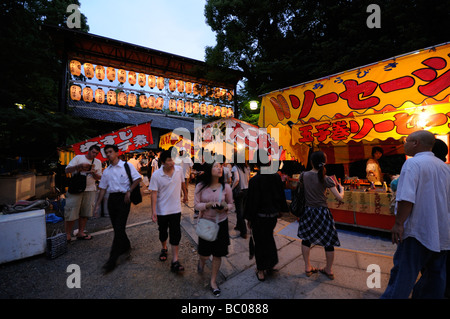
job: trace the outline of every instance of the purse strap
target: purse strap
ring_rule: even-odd
[[[132,180],[131,174],[128,162],[125,162],[124,166],[130,182],[130,189],[132,184],[133,183]]]
[[[90,171],[91,169],[92,171],[92,167],[94,164],[95,157],[94,157],[91,163]],[[90,175],[89,173],[88,175]]]
[[[222,184],[220,188],[219,199],[219,203],[221,203],[222,199],[223,190],[223,186]],[[216,210],[216,224],[218,224],[218,214]]]

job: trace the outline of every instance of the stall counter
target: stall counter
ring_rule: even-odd
[[[346,190],[344,196],[344,202],[338,202],[330,191],[327,192],[327,202],[334,219],[338,223],[340,223],[386,231],[388,231],[393,227],[395,220],[395,216],[391,211],[391,202],[393,198],[393,193],[384,191],[383,189],[371,189],[367,191],[364,189],[354,189],[352,190]]]

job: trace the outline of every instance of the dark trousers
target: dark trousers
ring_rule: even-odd
[[[237,219],[236,224],[236,228],[240,231],[241,235],[246,235],[247,233],[247,229],[244,217],[244,212],[248,189],[242,189],[238,195],[234,196],[234,200],[236,212],[236,217]]]
[[[114,237],[109,260],[115,262],[120,255],[128,251],[131,247],[130,242],[126,233],[126,226],[129,213],[130,209],[130,203],[126,204],[124,201],[125,194],[121,193],[110,193],[108,201],[108,208],[111,221],[114,231]]]
[[[174,246],[178,246],[181,239],[181,230],[180,225],[181,217],[181,213],[175,213],[177,214],[163,215],[158,215],[157,218],[159,234],[159,240],[164,243],[170,236],[169,243]]]
[[[277,247],[274,239],[273,232],[277,222],[277,218],[273,217],[265,218],[257,217],[252,223],[252,228],[253,236],[255,247],[255,255],[256,265],[258,270],[269,270],[273,268],[278,262]]]
[[[427,298],[436,299],[442,299],[444,296],[446,281],[446,267],[447,251],[438,252],[434,252],[428,249],[413,237],[408,237],[399,243],[393,258],[393,262],[394,266],[391,270],[389,282],[385,292],[381,297],[383,299],[407,299],[412,291],[412,299],[423,299]],[[422,275],[417,282],[417,276],[422,271]]]

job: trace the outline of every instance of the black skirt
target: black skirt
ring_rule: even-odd
[[[334,246],[340,246],[340,242],[338,236],[335,226],[334,220],[328,208],[326,207],[312,207],[306,206],[304,215],[302,217],[299,222],[298,235],[299,239],[307,240],[314,245],[320,245],[325,247]]]
[[[199,237],[198,246],[198,251],[199,255],[204,256],[208,256],[212,255],[215,257],[225,257],[228,253],[228,247],[230,244],[228,223],[228,219],[218,223],[219,229],[218,235],[216,240],[212,242],[203,239]]]

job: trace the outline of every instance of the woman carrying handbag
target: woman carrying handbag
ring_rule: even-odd
[[[210,287],[213,295],[217,297],[220,296],[221,291],[216,282],[217,277],[221,263],[221,257],[228,255],[228,247],[230,243],[229,237],[227,213],[233,206],[233,198],[230,185],[224,183],[222,163],[216,162],[215,163],[206,165],[204,175],[202,181],[195,187],[194,208],[199,211],[199,220],[204,219],[218,223],[219,229],[215,240],[211,241],[206,240],[199,236],[198,247],[199,258],[198,267],[198,272],[202,273],[206,262],[212,254],[213,255]]]
[[[305,211],[299,222],[298,237],[302,239],[302,253],[305,264],[305,272],[308,277],[319,271],[324,274],[333,281],[334,277],[332,269],[334,258],[334,246],[341,246],[338,237],[333,218],[327,205],[326,192],[328,188],[339,201],[343,201],[344,191],[342,185],[336,185],[332,178],[326,175],[326,155],[321,151],[317,151],[312,154],[310,159],[312,167],[311,170],[303,173],[303,179],[305,199]],[[319,245],[324,247],[326,258],[326,266],[322,269],[318,269],[312,266],[310,262],[310,253],[311,245]]]

